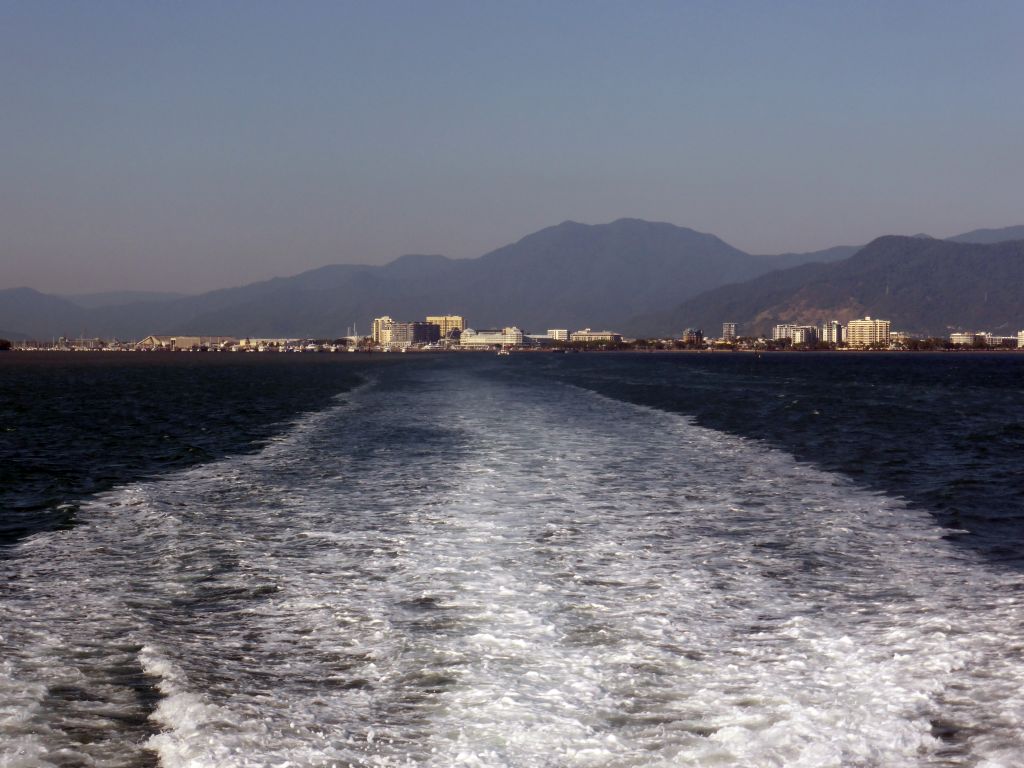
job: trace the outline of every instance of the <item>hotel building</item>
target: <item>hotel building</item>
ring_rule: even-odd
[[[469,328],[462,331],[459,342],[459,347],[476,348],[488,348],[498,346],[522,346],[524,338],[522,330],[517,327],[507,327],[502,329],[476,330]]]
[[[618,343],[622,341],[621,334],[616,333],[609,331],[593,331],[589,327],[572,333],[570,336],[570,341],[575,342],[605,342]]]
[[[392,340],[392,332],[395,322],[390,316],[384,316],[374,319],[372,325],[371,336],[373,343],[383,345],[389,345]]]
[[[817,340],[818,336],[817,328],[813,326],[805,326],[790,324],[782,324],[774,326],[772,340],[789,340],[794,344],[804,344],[813,343]]]
[[[862,348],[877,344],[888,344],[890,333],[890,321],[886,320],[873,319],[866,316],[863,320],[851,320],[847,325],[846,329],[848,346]]]
[[[439,328],[440,339],[449,338],[451,332],[456,330],[460,332],[466,329],[465,320],[463,316],[453,315],[444,315],[440,316],[426,316],[426,323],[437,325]]]

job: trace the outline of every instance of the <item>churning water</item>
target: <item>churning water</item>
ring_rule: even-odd
[[[548,379],[482,375],[470,366],[409,366],[378,370],[373,381],[303,419],[256,454],[233,456],[104,492],[82,505],[75,528],[37,533],[14,545],[0,565],[0,766],[636,766],[1010,766],[1024,763],[1024,577],[950,541],[927,513],[759,442],[698,426],[689,418],[613,399]]]

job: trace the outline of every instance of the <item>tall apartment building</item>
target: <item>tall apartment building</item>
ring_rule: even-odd
[[[821,340],[828,343],[842,343],[845,339],[845,330],[843,325],[836,320],[830,320],[823,324],[821,331]]]
[[[440,338],[448,338],[451,332],[455,330],[462,331],[466,328],[464,316],[453,315],[444,315],[440,316],[427,316],[425,322],[439,326]]]
[[[890,333],[890,321],[886,320],[873,319],[866,316],[863,320],[851,320],[846,326],[847,342],[850,347],[865,347],[877,344],[888,344]]]
[[[780,324],[773,327],[772,338],[774,340],[779,340],[792,339],[793,329],[797,327],[797,326],[790,324]]]
[[[547,337],[555,341],[568,341],[569,337],[569,331],[566,329],[548,329],[547,333]]]
[[[384,316],[374,319],[372,323],[371,338],[373,343],[384,345],[390,344],[392,340],[391,336],[395,321],[389,316]]]
[[[813,326],[797,326],[792,329],[790,338],[793,344],[812,344],[816,343],[818,336],[817,328]]]
[[[725,341],[734,341],[736,338],[736,323],[724,322],[722,328],[722,339]]]

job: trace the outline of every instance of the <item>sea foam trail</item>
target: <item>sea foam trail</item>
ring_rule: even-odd
[[[761,445],[698,427],[683,418],[612,401],[567,387],[476,376],[465,370],[392,370],[346,405],[305,420],[259,455],[227,460],[109,494],[84,509],[85,526],[32,538],[9,563],[4,601],[18,609],[3,617],[4,659],[0,716],[0,765],[66,765],[78,754],[98,765],[133,765],[150,754],[167,766],[325,765],[534,766],[576,765],[901,766],[1015,766],[1024,752],[1021,642],[1024,592],[1020,575],[993,569],[948,546],[926,516]],[[69,680],[109,712],[105,720],[85,705],[59,712],[46,703]],[[150,682],[159,698],[147,703],[138,680]]]

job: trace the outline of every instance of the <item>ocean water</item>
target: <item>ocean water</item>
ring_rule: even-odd
[[[26,524],[0,554],[0,766],[986,766],[1024,764],[1024,571],[1020,566],[1020,457],[1013,428],[990,440],[954,440],[1021,421],[1001,404],[1020,394],[1020,367],[1010,358],[801,357],[568,355],[423,357],[232,369],[214,366],[191,372],[198,389],[238,379],[306,381],[304,392],[253,437],[226,432],[190,463],[155,468],[140,459],[114,481],[85,491],[72,478],[61,486],[78,508],[64,526]],[[890,402],[912,403],[905,420],[863,414]],[[973,397],[958,427],[946,398],[965,392]],[[977,461],[992,471],[993,483],[970,485]],[[906,473],[884,470],[904,453],[918,457]],[[935,419],[908,430],[931,406]],[[182,441],[200,427],[184,420]]]

